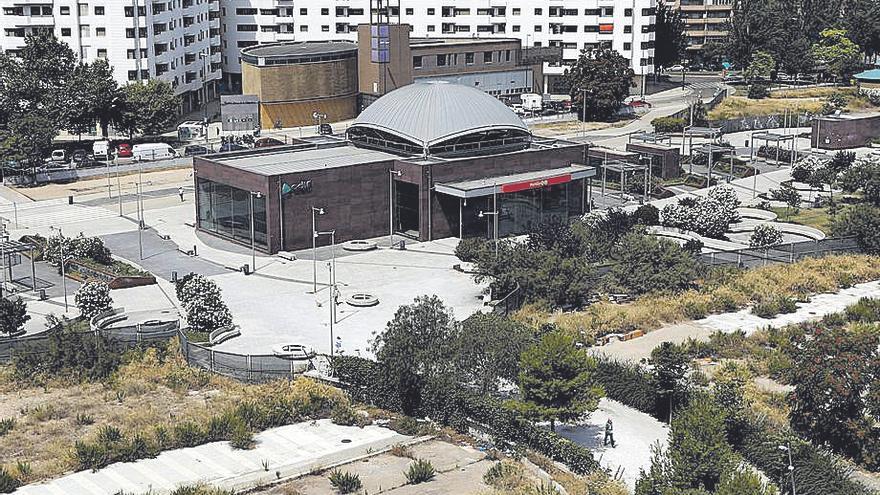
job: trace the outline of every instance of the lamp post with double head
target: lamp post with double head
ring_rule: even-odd
[[[493,216],[493,233],[495,253],[496,259],[498,255],[498,217],[498,211],[479,211],[478,216],[481,219],[487,216]]]
[[[326,214],[323,208],[311,206],[312,213],[313,253],[313,293],[317,294],[317,248],[316,243],[318,235],[318,232],[316,228],[316,216]]]
[[[59,245],[60,255],[61,271],[64,301],[65,314],[68,310],[68,297],[66,279],[66,262],[64,248],[64,236],[61,228],[50,226],[50,231],[57,231],[59,235]]]
[[[255,222],[254,199],[255,198],[259,199],[262,198],[262,193],[258,191],[250,191],[250,200],[249,204],[250,208],[250,233],[251,237],[252,259],[252,272],[256,272],[257,270],[255,258]]]

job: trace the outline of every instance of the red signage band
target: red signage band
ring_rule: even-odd
[[[505,193],[510,193],[541,188],[554,185],[562,184],[570,182],[572,178],[570,174],[560,175],[551,178],[507,184],[501,186],[500,192]]]

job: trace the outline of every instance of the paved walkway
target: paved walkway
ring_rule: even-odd
[[[137,494],[148,493],[156,494],[167,493],[178,487],[202,482],[228,489],[243,489],[270,482],[278,477],[285,478],[304,474],[381,450],[410,439],[389,429],[372,426],[363,428],[336,426],[328,420],[308,422],[270,429],[255,436],[256,447],[250,450],[232,449],[227,442],[215,442],[192,448],[167,451],[155,458],[126,463],[116,463],[96,472],[82,471],[42,484],[24,486],[13,493],[27,495],[113,495],[121,491]]]

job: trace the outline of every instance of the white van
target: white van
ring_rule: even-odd
[[[522,103],[522,108],[527,112],[537,112],[542,110],[543,106],[543,99],[541,95],[535,94],[524,94],[520,96]]]
[[[93,144],[93,155],[94,159],[99,160],[110,160],[110,145],[109,141],[95,141]]]
[[[165,143],[147,143],[134,145],[132,149],[132,159],[136,161],[147,161],[173,158],[177,156],[175,150],[169,145]]]

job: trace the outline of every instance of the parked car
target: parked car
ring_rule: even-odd
[[[132,158],[137,161],[159,160],[173,158],[177,156],[177,154],[173,148],[166,143],[146,143],[133,146],[132,151]]]
[[[73,163],[78,165],[86,160],[89,154],[83,149],[75,149],[71,154],[71,160]]]
[[[120,143],[117,147],[117,157],[122,158],[131,158],[133,155],[132,146],[128,143]]]
[[[268,147],[275,146],[284,145],[285,143],[277,139],[269,137],[262,137],[264,138],[257,139],[254,144],[255,149],[256,148]]]
[[[94,141],[92,149],[92,153],[93,157],[97,160],[108,160],[111,158],[110,151],[110,145],[109,141]]]
[[[66,151],[62,149],[57,149],[52,151],[49,161],[57,163],[64,163],[68,162],[68,156]]]
[[[321,123],[319,127],[319,134],[322,135],[332,135],[333,131],[331,125],[327,123]]]
[[[644,100],[638,99],[630,102],[629,105],[630,106],[634,108],[651,108],[652,104]]]
[[[200,145],[189,145],[184,148],[184,156],[188,157],[193,156],[205,155],[211,152],[207,147]]]
[[[232,143],[224,143],[220,148],[219,152],[223,153],[228,152],[244,150],[249,149],[246,147],[238,144]]]

